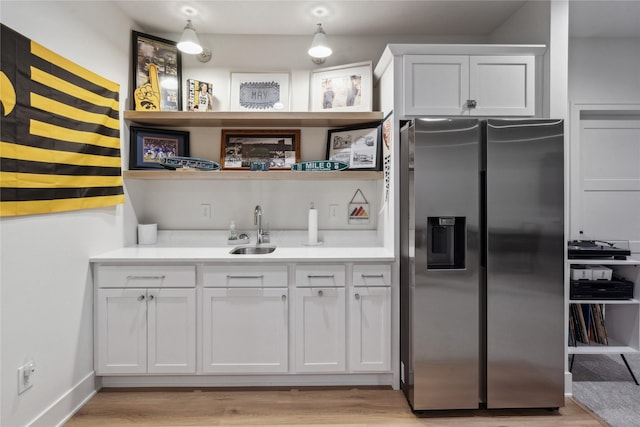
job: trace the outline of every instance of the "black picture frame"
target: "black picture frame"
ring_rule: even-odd
[[[382,127],[380,122],[373,122],[373,123],[354,125],[335,129],[328,130],[327,145],[326,156],[328,160],[344,162],[350,166],[346,170],[362,170],[379,171],[381,167],[382,141]]]
[[[189,156],[189,132],[141,127],[132,126],[130,129],[130,147],[129,170],[150,169],[165,169],[160,163],[160,159],[164,156],[170,157],[173,156]]]
[[[158,110],[154,108],[136,108],[136,89],[146,85],[151,85],[149,78],[149,64],[154,63],[157,68],[160,111],[182,111],[182,87],[181,70],[182,64],[181,53],[177,48],[177,43],[172,41],[135,31],[132,31],[132,77],[131,110]]]

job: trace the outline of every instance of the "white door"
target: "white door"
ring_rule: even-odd
[[[147,300],[148,312],[147,316],[148,328],[148,373],[196,373],[196,318],[195,289],[147,289]]]
[[[295,318],[296,356],[296,372],[344,372],[346,355],[345,328],[345,288],[296,288]]]
[[[373,372],[389,371],[391,347],[390,340],[390,327],[391,321],[390,317],[391,287],[355,287],[351,290],[349,302],[350,330],[349,350],[350,370],[356,372],[364,371]]]
[[[457,55],[405,55],[403,59],[404,75],[404,86],[403,90],[404,100],[404,115],[408,116],[431,115],[440,115],[455,116],[468,114],[466,108],[466,103],[469,93],[469,57]]]
[[[147,327],[146,314],[147,310],[146,289],[113,289],[98,289],[98,315],[97,324],[98,343],[97,366],[96,370],[98,375],[115,374],[127,374],[146,373],[147,367]]]
[[[203,370],[207,372],[228,373],[279,373],[288,372],[288,288],[204,288],[203,293]]]
[[[535,60],[534,56],[470,56],[470,68],[469,99],[477,101],[476,107],[470,111],[471,115],[480,116],[535,116]]]

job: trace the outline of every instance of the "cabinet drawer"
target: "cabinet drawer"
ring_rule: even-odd
[[[235,264],[226,265],[206,266],[203,269],[203,283],[205,287],[280,287],[288,285],[287,274],[287,265],[281,265],[263,264],[257,265]]]
[[[98,286],[102,288],[115,287],[135,287],[139,288],[154,287],[195,287],[196,279],[196,267],[193,265],[176,265],[172,266],[162,265],[146,265],[142,266],[126,265],[103,265],[97,267],[96,275]]]
[[[390,265],[370,264],[357,264],[353,266],[353,286],[391,286],[391,270]]]
[[[341,287],[345,286],[346,273],[345,272],[345,266],[341,264],[331,265],[302,264],[296,266],[296,287],[334,287],[336,286]]]

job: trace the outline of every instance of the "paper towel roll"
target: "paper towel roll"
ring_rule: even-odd
[[[308,219],[308,244],[313,245],[318,244],[318,211],[314,208],[312,204],[309,210]]]
[[[157,224],[138,224],[138,244],[143,245],[149,245],[157,243]]]

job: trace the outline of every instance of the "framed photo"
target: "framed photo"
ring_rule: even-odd
[[[182,102],[181,85],[181,55],[175,42],[137,32],[132,30],[132,46],[133,92],[132,101],[135,110],[169,111],[181,111]]]
[[[290,106],[289,101],[289,73],[245,73],[231,72],[230,105],[230,111],[251,111],[255,112],[268,111],[289,111]]]
[[[327,159],[330,160],[343,162],[349,164],[348,170],[380,170],[381,158],[381,127],[380,123],[369,123],[371,124],[358,125],[336,129],[332,129],[328,131],[327,151]]]
[[[313,70],[310,79],[310,106],[309,110],[313,112],[328,111],[340,112],[344,111],[367,112],[372,111],[372,61]]]
[[[260,163],[264,164],[270,169],[291,169],[291,166],[300,160],[300,129],[288,130],[269,130],[249,129],[233,130],[223,129],[221,135],[221,164],[223,169],[252,169],[252,164]],[[265,170],[264,167],[258,170]]]
[[[139,127],[132,126],[130,129],[130,148],[129,169],[164,169],[160,162],[162,158],[177,156],[189,156],[189,132]]]

